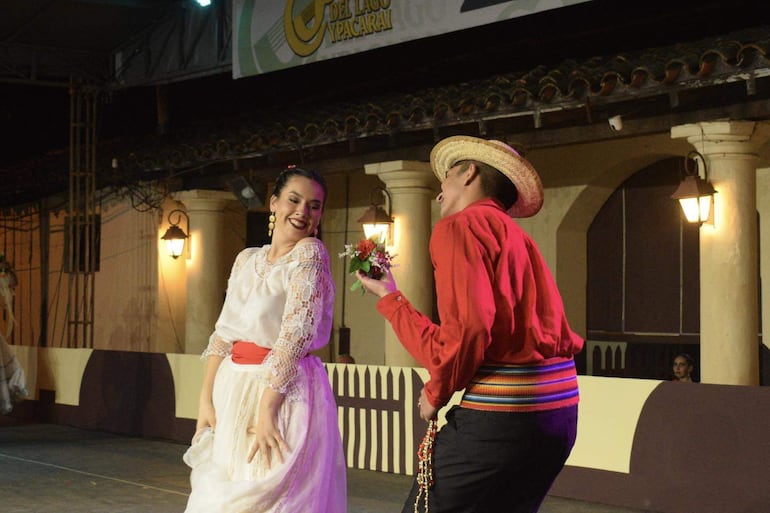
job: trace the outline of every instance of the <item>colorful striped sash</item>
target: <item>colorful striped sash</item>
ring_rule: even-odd
[[[519,365],[482,365],[466,388],[460,406],[466,408],[488,411],[517,412],[544,411],[578,404],[579,395],[576,370],[572,359],[553,358],[539,364]]]

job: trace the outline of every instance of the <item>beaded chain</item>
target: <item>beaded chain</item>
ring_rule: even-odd
[[[427,432],[419,446],[418,453],[418,472],[417,476],[418,492],[415,500],[414,509],[414,513],[420,513],[419,508],[420,498],[423,497],[424,503],[424,513],[429,513],[428,504],[428,492],[434,483],[432,467],[432,457],[437,427],[437,419],[431,419],[428,424]]]

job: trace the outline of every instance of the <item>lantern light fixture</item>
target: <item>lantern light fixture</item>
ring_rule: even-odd
[[[391,228],[394,222],[391,213],[391,197],[389,192],[385,189],[381,187],[375,187],[370,193],[371,206],[357,222],[362,223],[364,232],[366,238],[370,239],[374,237],[378,238],[380,243],[387,245]],[[387,213],[381,206],[386,198],[387,200]]]
[[[689,223],[701,225],[706,221],[713,225],[714,208],[714,196],[717,192],[707,178],[706,160],[698,151],[691,151],[687,156],[684,163],[685,177],[670,197],[679,201],[686,218]],[[702,164],[705,178],[700,177],[699,169]]]
[[[178,226],[183,216],[186,221],[188,232],[189,230],[189,217],[183,210],[176,209],[169,212],[168,219],[170,226],[161,238],[166,241],[167,248],[171,257],[176,259],[183,253],[185,246],[185,242],[189,235]],[[172,216],[176,213],[176,222],[172,221]]]

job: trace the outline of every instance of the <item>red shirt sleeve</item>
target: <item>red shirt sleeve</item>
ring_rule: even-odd
[[[418,311],[398,292],[386,296],[379,301],[377,307],[380,312],[391,324],[397,336],[409,353],[429,371],[430,378],[425,386],[428,399],[435,408],[447,403],[455,392],[465,387],[483,361],[485,350],[490,344],[495,308],[491,279],[491,263],[485,260],[481,246],[462,218],[454,217],[437,222],[431,237],[430,250],[433,261],[440,326]]]

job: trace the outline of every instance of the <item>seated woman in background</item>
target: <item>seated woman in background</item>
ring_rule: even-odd
[[[689,354],[681,353],[674,358],[673,367],[673,372],[674,376],[672,381],[685,382],[695,382],[692,377],[692,375],[694,368],[694,360]]]

